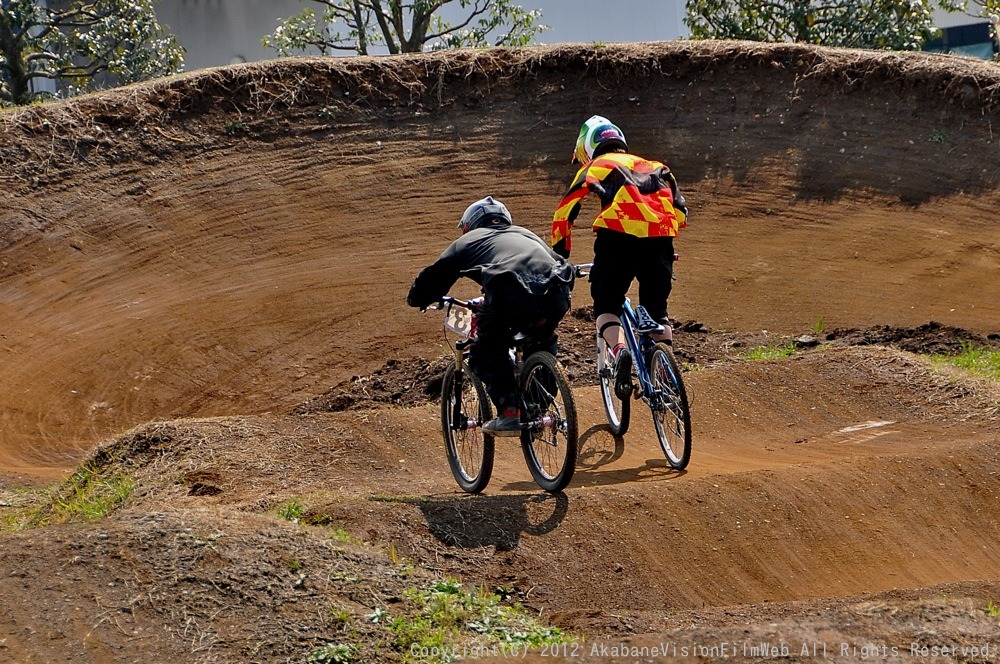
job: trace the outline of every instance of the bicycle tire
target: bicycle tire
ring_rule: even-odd
[[[532,354],[524,362],[521,373],[520,384],[525,404],[525,420],[529,423],[521,432],[522,450],[531,475],[541,488],[550,493],[557,493],[566,487],[573,477],[578,447],[578,426],[576,406],[568,378],[563,367],[550,352],[540,351]]]
[[[483,432],[481,426],[492,418],[492,406],[482,383],[471,371],[463,371],[459,382],[456,362],[452,359],[445,372],[442,383],[441,414],[442,429],[448,461],[454,478],[463,490],[473,494],[482,492],[490,481],[494,462],[494,437]],[[466,419],[465,425],[455,422],[455,403],[461,404],[458,415]],[[476,426],[468,428],[468,419],[476,420]]]
[[[603,404],[611,433],[615,436],[623,436],[628,430],[630,422],[631,406],[631,399],[622,399],[616,394],[613,367],[608,346],[602,335],[597,334],[597,369]]]
[[[690,460],[691,452],[691,430],[689,402],[680,369],[670,347],[664,343],[657,343],[650,354],[648,368],[657,398],[650,404],[655,428],[662,449],[671,468],[680,470],[686,468]],[[662,407],[657,409],[658,404]]]

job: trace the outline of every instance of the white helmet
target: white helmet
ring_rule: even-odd
[[[583,124],[580,130],[573,155],[572,163],[586,163],[592,160],[597,147],[611,143],[617,144],[608,147],[617,147],[628,150],[624,134],[620,128],[602,116],[594,115]]]
[[[488,196],[471,204],[464,212],[458,224],[463,234],[480,227],[486,222],[499,220],[502,227],[512,224],[512,218],[506,206],[502,202],[495,200],[492,196]]]

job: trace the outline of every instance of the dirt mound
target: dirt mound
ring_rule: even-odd
[[[447,355],[432,361],[422,358],[392,359],[368,376],[354,376],[296,408],[297,413],[329,412],[389,405],[411,407],[439,399],[442,379],[451,355]],[[835,329],[822,336],[824,340],[834,346],[881,345],[920,354],[954,356],[969,348],[980,349],[1000,348],[1000,334],[978,335],[967,330],[930,321],[917,327],[877,326],[866,329]],[[763,333],[743,334],[714,332],[697,321],[675,322],[674,351],[690,370],[744,361],[754,349],[792,347],[800,350],[820,346],[820,341],[807,334],[797,336]],[[593,322],[589,309],[575,309],[570,315],[560,341],[560,357],[574,385],[597,385],[593,340],[586,333],[587,326],[575,321]]]
[[[835,329],[826,335],[826,339],[852,345],[889,345],[915,353],[949,355],[955,355],[967,348],[1000,348],[1000,334],[978,335],[963,329],[931,321],[915,328],[902,328],[894,326],[876,326],[865,330],[849,329]]]
[[[688,373],[700,422],[695,462],[683,474],[666,467],[644,421],[624,440],[607,435],[595,387],[577,388],[585,432],[576,480],[565,495],[538,494],[515,448],[500,448],[492,493],[472,498],[456,491],[440,449],[436,405],[155,423],[137,429],[95,450],[67,482],[15,511],[36,527],[4,538],[0,587],[8,603],[5,655],[121,659],[141,654],[162,661],[299,658],[331,643],[358,648],[356,661],[398,661],[408,652],[398,632],[371,616],[418,617],[423,609],[415,594],[450,576],[487,588],[544,616],[580,644],[722,643],[710,633],[753,648],[808,640],[838,651],[841,643],[893,647],[902,636],[926,647],[975,646],[997,621],[988,611],[997,582],[984,581],[999,562],[989,541],[1000,509],[994,478],[1000,470],[1000,389],[995,383],[939,373],[908,352],[858,346],[811,352],[778,361],[722,365]],[[88,524],[68,508],[116,497],[108,517]],[[42,591],[26,596],[25,580],[40,578],[56,570]],[[469,647],[480,644],[474,627],[457,632]],[[919,615],[919,629],[902,617]]]
[[[391,58],[293,59],[215,69],[0,114],[0,352],[0,481],[2,632],[0,659],[107,661],[401,660],[419,638],[483,645],[517,633],[548,639],[476,594],[456,593],[447,576],[484,587],[589,640],[730,638],[839,640],[972,647],[995,623],[999,403],[996,384],[927,362],[912,352],[955,352],[967,344],[996,348],[1000,244],[995,233],[1000,177],[991,162],[1000,118],[1000,68],[963,58],[728,42],[678,42],[450,52]],[[515,444],[499,448],[494,480],[482,497],[459,495],[442,456],[435,381],[442,364],[441,320],[405,307],[406,287],[453,237],[455,217],[469,201],[490,193],[504,198],[519,223],[545,236],[554,206],[572,174],[564,159],[582,119],[595,111],[617,120],[634,150],[669,162],[693,208],[670,306],[693,400],[695,455],[685,474],[666,467],[641,406],[625,439],[609,434],[593,379],[588,285],[581,282],[560,333],[582,420],[579,468],[569,491],[557,497],[538,494]],[[819,346],[776,361],[748,361],[749,349],[807,344],[805,334]],[[573,261],[591,260],[586,228],[580,226]],[[511,620],[500,634],[489,630],[501,613]],[[462,619],[435,623],[457,607]]]

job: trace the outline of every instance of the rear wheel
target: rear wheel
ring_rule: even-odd
[[[458,372],[456,364],[453,360],[447,367],[442,384],[441,415],[442,427],[447,456],[454,477],[463,490],[470,493],[478,493],[484,490],[491,477],[494,460],[494,437],[483,433],[482,424],[492,418],[492,407],[481,381],[470,371]]]
[[[688,465],[691,453],[691,437],[690,414],[687,396],[679,367],[670,347],[663,343],[657,343],[650,356],[649,368],[654,394],[650,402],[655,427],[661,447],[671,467],[682,470]]]
[[[521,432],[522,449],[529,469],[536,482],[543,490],[554,493],[560,491],[568,485],[574,473],[578,442],[578,424],[574,398],[565,371],[553,355],[547,352],[536,352],[527,358],[521,372],[521,386],[525,407],[524,417],[527,424]]]
[[[614,365],[608,345],[601,334],[597,334],[597,368],[603,402],[611,433],[616,436],[622,436],[627,432],[630,421],[630,412],[631,400],[627,398],[623,400],[618,395],[615,388]]]

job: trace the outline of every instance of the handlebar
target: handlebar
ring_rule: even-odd
[[[484,297],[479,297],[467,300],[464,300],[450,296],[443,296],[440,300],[427,306],[424,310],[438,310],[443,309],[446,304],[452,304],[475,311],[481,307],[484,301]]]

